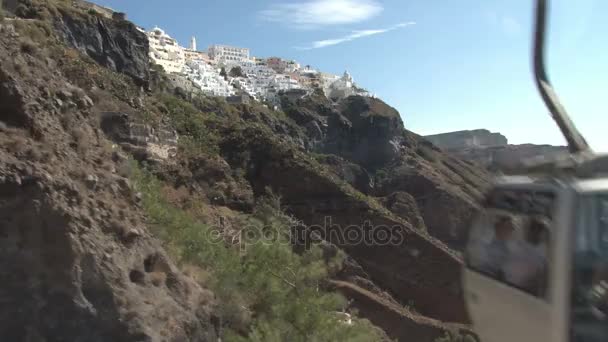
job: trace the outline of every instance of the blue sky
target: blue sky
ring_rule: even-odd
[[[429,134],[465,129],[485,128],[505,134],[512,143],[540,143],[563,144],[563,139],[550,118],[535,88],[531,71],[530,54],[533,0],[255,0],[95,0],[100,4],[126,12],[131,20],[147,29],[159,25],[186,47],[191,36],[196,36],[200,50],[215,42],[251,48],[253,55],[264,57],[275,56],[294,59],[327,72],[338,73],[348,70],[359,84],[368,89],[399,110],[407,128],[420,134]],[[596,151],[608,151],[608,107],[601,101],[607,96],[608,68],[608,21],[603,20],[608,13],[608,0],[553,0],[550,16],[551,24],[548,51],[549,74],[565,106],[579,128]]]

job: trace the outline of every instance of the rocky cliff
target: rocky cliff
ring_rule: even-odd
[[[417,135],[406,130],[398,112],[378,99],[351,96],[334,104],[322,94],[284,94],[279,112],[257,103],[230,105],[223,100],[180,91],[165,74],[148,66],[146,38],[129,22],[77,9],[71,1],[14,0],[0,26],[0,261],[3,285],[0,289],[0,335],[10,340],[129,341],[185,341],[242,340],[248,338],[290,340],[379,340],[387,337],[402,340],[432,341],[447,332],[470,334],[459,281],[461,261],[457,252],[466,237],[466,227],[489,176],[477,167],[446,154]],[[334,311],[359,312],[351,323],[345,323]]]
[[[442,148],[450,150],[454,149],[477,148],[497,146],[503,146],[508,144],[507,138],[503,135],[499,133],[494,133],[484,129],[473,130],[459,131],[425,136],[425,139]]]
[[[474,162],[483,167],[494,172],[498,171],[502,172],[511,173],[516,172],[522,168],[525,161],[542,156],[549,158],[558,158],[568,153],[567,148],[563,146],[524,144],[514,145],[508,143],[507,139],[503,135],[480,129],[481,130],[462,131],[425,136],[424,138],[449,153],[460,158]]]

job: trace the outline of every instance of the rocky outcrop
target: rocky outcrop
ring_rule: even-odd
[[[424,138],[443,149],[450,150],[454,149],[475,148],[498,146],[503,146],[508,144],[507,138],[503,135],[499,133],[494,133],[484,129],[473,130],[459,131],[425,136]]]
[[[143,32],[139,31],[133,23],[123,20],[109,19],[103,16],[90,14],[78,13],[59,7],[59,16],[56,17],[55,26],[67,44],[87,55],[100,64],[114,71],[131,76],[139,85],[147,87],[150,75],[148,58],[149,46],[147,38]]]
[[[101,112],[99,120],[100,122],[100,127],[107,137],[115,142],[135,156],[138,161],[161,162],[176,156],[177,149],[178,137],[176,132],[168,127],[161,127],[156,129],[147,124],[132,122],[129,118],[128,114],[119,112]]]
[[[341,115],[330,117],[327,136],[322,147],[323,152],[336,154],[361,165],[369,169],[373,170],[397,159],[400,155],[403,138],[403,123],[398,112],[378,99],[358,96],[351,96],[340,102],[338,109]]]
[[[378,99],[358,96],[351,96],[341,101],[336,105],[319,93],[313,93],[308,96],[294,100],[285,96],[282,97],[282,106],[287,115],[294,120],[297,124],[306,128],[312,151],[328,154],[334,154],[369,170],[373,170],[394,160],[398,159],[402,140],[403,124],[397,111]]]

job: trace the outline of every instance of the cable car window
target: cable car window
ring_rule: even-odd
[[[571,342],[601,342],[608,341],[608,195],[589,195],[579,198],[577,209],[577,216],[575,234],[576,234],[573,252],[571,315]]]
[[[529,294],[539,297],[546,297],[549,263],[548,259],[551,237],[550,231],[552,214],[556,198],[552,192],[524,190],[497,189],[487,196],[484,209],[475,222],[467,250],[465,254],[465,260],[468,268]]]
[[[577,215],[573,253],[573,273],[571,287],[571,342],[600,342],[608,341],[608,195],[589,195],[580,197],[576,211]]]

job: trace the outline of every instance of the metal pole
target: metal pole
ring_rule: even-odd
[[[544,58],[545,34],[547,23],[546,16],[547,18],[548,0],[537,0],[534,47],[534,58],[533,62],[535,78],[537,87],[546,105],[565,138],[567,142],[570,153],[575,154],[591,150],[584,138],[576,128],[566,112],[565,108],[561,104],[549,80],[545,69]]]

